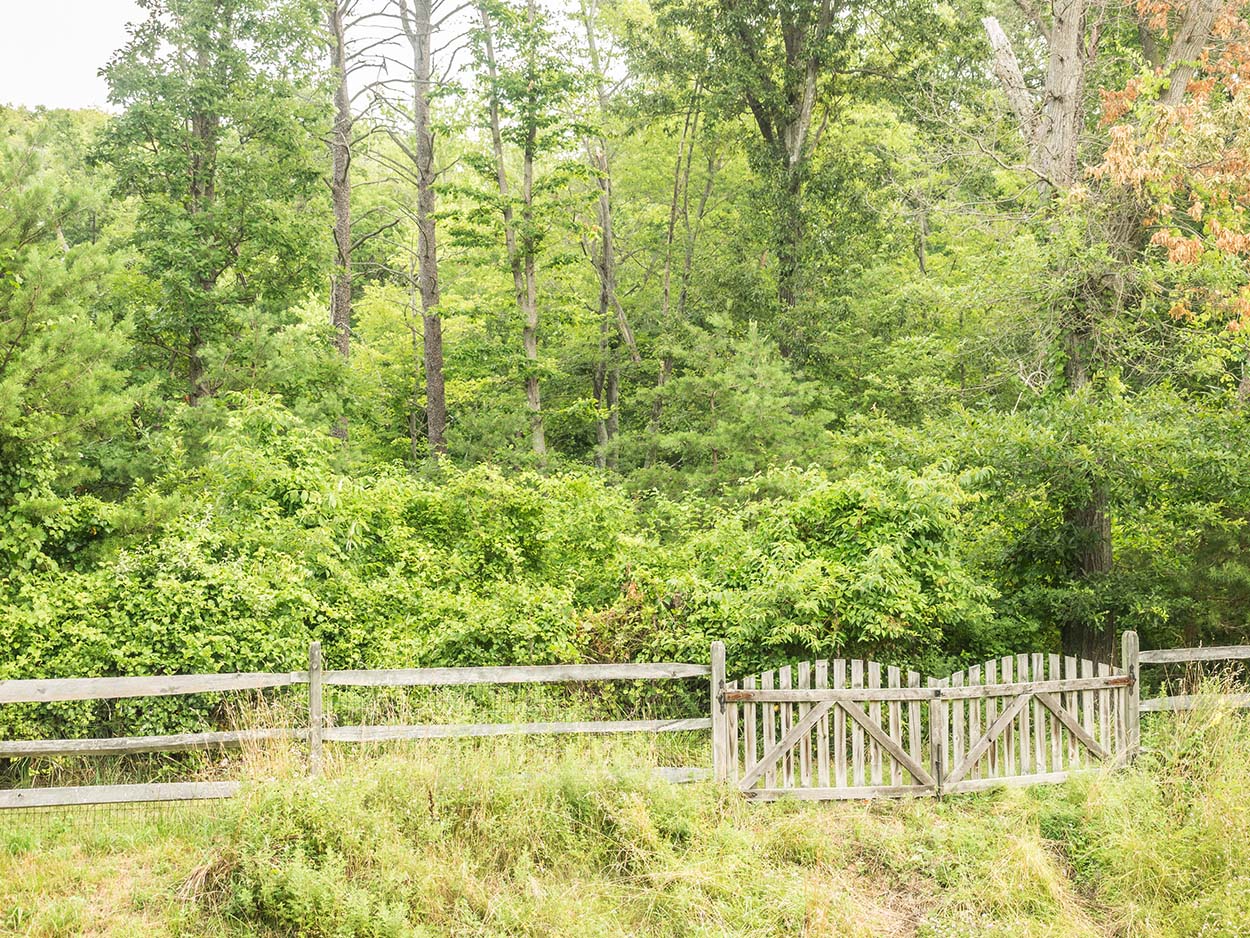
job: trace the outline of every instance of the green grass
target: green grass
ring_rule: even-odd
[[[653,780],[649,767],[698,757],[690,741],[630,739],[514,739],[379,747],[336,757],[319,783],[305,780],[289,751],[249,762],[254,781],[237,801],[178,808],[0,816],[0,933],[17,935],[354,936],[884,936],[1242,936],[1250,928],[1250,720],[1213,710],[1155,720],[1146,727],[1147,752],[1132,769],[1057,786],[931,800],[827,804],[750,804],[712,784],[673,786]]]

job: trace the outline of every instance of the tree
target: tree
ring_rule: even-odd
[[[585,140],[588,165],[595,181],[597,190],[593,244],[587,249],[599,283],[600,344],[593,385],[595,401],[598,410],[596,464],[601,468],[617,464],[612,444],[619,427],[620,366],[616,359],[617,338],[625,344],[635,365],[641,361],[634,335],[617,292],[617,251],[613,225],[612,180],[610,146],[606,135],[601,133]],[[610,65],[600,56],[596,19],[597,8],[594,0],[582,0],[580,10],[599,121],[606,124],[611,103],[606,70]]]
[[[539,159],[557,152],[576,133],[567,116],[577,80],[562,59],[535,0],[528,0],[523,10],[481,3],[478,7],[481,27],[473,48],[486,73],[487,113],[499,210],[502,217],[504,243],[522,323],[522,342],[526,365],[525,387],[532,450],[541,461],[547,455],[547,446],[539,374],[539,316],[538,263],[544,240],[553,224],[553,197],[567,187],[571,167],[559,162],[539,179]],[[510,144],[520,150],[521,178],[519,197],[513,195],[504,144]]]
[[[904,3],[838,5],[829,0],[798,4],[780,0],[662,0],[657,4],[662,26],[692,36],[696,49],[678,68],[698,66],[688,81],[707,88],[707,104],[723,119],[745,112],[757,132],[751,152],[764,194],[760,210],[767,219],[770,248],[775,256],[777,299],[783,314],[795,308],[805,277],[804,253],[807,234],[805,196],[812,170],[812,160],[831,123],[839,119],[838,95],[847,94],[856,75],[896,76],[906,71],[905,60],[920,31],[912,10]]]
[[[435,139],[431,121],[431,103],[435,85],[432,68],[433,12],[439,4],[428,0],[412,0],[411,13],[408,0],[398,0],[403,30],[412,52],[412,147],[399,143],[415,167],[417,190],[416,222],[418,239],[418,289],[421,297],[423,365],[425,379],[426,431],[430,452],[436,457],[445,453],[447,414],[445,391],[442,322],[439,305],[435,177]]]
[[[0,249],[0,569],[20,569],[45,563],[65,511],[56,494],[66,486],[90,481],[92,461],[84,450],[112,430],[134,403],[135,395],[127,390],[121,364],[127,336],[124,323],[114,321],[105,298],[112,265],[102,244],[93,243],[89,218],[96,209],[92,193],[57,162],[48,127],[0,110]]]
[[[117,195],[138,198],[135,240],[142,272],[153,282],[153,297],[137,317],[137,338],[172,372],[182,371],[188,402],[196,405],[221,383],[211,372],[213,356],[225,361],[245,321],[263,329],[277,321],[317,282],[323,255],[318,194],[322,177],[316,142],[321,137],[317,87],[304,77],[315,72],[318,10],[306,0],[141,0],[148,19],[132,28],[130,40],[105,68],[111,102],[124,110],[104,133],[98,154],[115,168]]]
[[[335,331],[335,346],[344,359],[350,355],[352,295],[352,256],[351,173],[353,128],[355,123],[348,80],[348,47],[347,24],[356,0],[330,0],[328,7],[328,29],[331,58],[331,78],[334,88],[334,117],[330,145],[332,164],[330,180],[335,256],[335,267],[331,278],[330,301],[331,321]],[[346,424],[334,428],[336,435],[346,436]]]
[[[993,54],[993,68],[1002,86],[1026,150],[1025,163],[1043,203],[1044,236],[1053,246],[1054,267],[1047,286],[1058,306],[1059,349],[1065,393],[1078,396],[1098,393],[1097,378],[1110,363],[1106,343],[1108,326],[1122,313],[1133,311],[1142,298],[1133,270],[1142,258],[1150,203],[1128,186],[1111,184],[1092,196],[1084,190],[1102,158],[1091,160],[1086,145],[1087,78],[1098,67],[1104,27],[1101,5],[1093,0],[1062,0],[1047,18],[1026,5],[1032,27],[1045,44],[1046,56],[1041,94],[1035,97],[1029,90],[1017,56],[998,20],[990,16],[984,22]],[[1159,108],[1174,112],[1187,96],[1198,60],[1207,48],[1220,6],[1219,0],[1198,0],[1178,11],[1160,5],[1152,22],[1140,22],[1141,54],[1157,72],[1151,87]],[[1107,577],[1113,570],[1110,482],[1105,472],[1096,472],[1065,507],[1064,520],[1070,534],[1072,579],[1077,583]],[[1108,661],[1113,649],[1116,623],[1110,608],[1086,610],[1063,624],[1062,637],[1065,652]],[[1080,209],[1080,223],[1074,227],[1073,211]],[[1169,24],[1175,27],[1170,44],[1166,42]]]

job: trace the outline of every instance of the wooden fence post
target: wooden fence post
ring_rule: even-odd
[[[930,770],[935,783],[935,795],[940,799],[943,794],[944,773],[947,754],[948,716],[945,703],[941,697],[941,689],[947,685],[947,679],[936,679],[930,678],[927,683],[934,693],[929,702]]]
[[[308,724],[309,742],[309,767],[310,775],[317,776],[321,774],[323,757],[323,734],[324,728],[322,686],[322,658],[320,641],[313,641],[309,647],[308,670],[309,702]]]
[[[1140,714],[1139,639],[1137,633],[1131,629],[1122,634],[1122,669],[1129,677],[1131,682],[1124,695],[1124,721],[1127,738],[1126,743],[1126,759],[1131,760],[1136,756],[1140,745]]]
[[[728,764],[729,742],[727,736],[728,724],[724,699],[726,668],[724,642],[714,641],[711,645],[710,708],[712,739],[712,767],[714,780],[723,781],[728,779],[730,773]]]

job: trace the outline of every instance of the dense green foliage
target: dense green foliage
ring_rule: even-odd
[[[1245,269],[1236,178],[1208,178],[1202,169],[1245,143],[1239,91],[1194,85],[1191,142],[1149,136],[1163,80],[1141,81],[1139,34],[1116,21],[1089,76],[1079,178],[1048,194],[1007,126],[979,19],[993,4],[852,3],[842,17],[759,0],[743,3],[486,4],[436,28],[438,76],[459,38],[496,79],[440,78],[432,95],[439,295],[447,408],[446,455],[426,444],[421,270],[409,85],[395,78],[361,89],[352,137],[354,231],[350,356],[336,352],[326,310],[333,260],[325,139],[333,114],[321,5],[310,0],[144,0],[145,19],[105,69],[116,113],[0,112],[0,677],[297,668],[315,638],[333,666],[700,658],[723,637],[736,673],[798,655],[865,655],[933,671],[1013,651],[1039,651],[1136,627],[1146,646],[1243,639],[1250,628],[1250,470]],[[4,712],[0,734],[194,724],[213,707],[196,712],[137,705]],[[1128,248],[1105,234],[1128,191],[1144,215]],[[1029,87],[1040,83],[1046,57],[1020,45]],[[357,49],[379,37],[356,24]]]

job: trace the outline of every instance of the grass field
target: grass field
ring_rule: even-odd
[[[753,805],[711,784],[675,786],[655,780],[649,767],[700,756],[696,742],[604,739],[566,741],[498,740],[389,748],[340,756],[318,783],[303,778],[295,751],[254,752],[243,767],[254,781],[238,801],[176,807],[0,815],[0,931],[7,935],[191,936],[296,935],[325,936],[798,936],[1238,936],[1250,933],[1250,724],[1229,711],[1209,710],[1147,723],[1147,752],[1132,769],[1057,786],[930,800],[862,803]]]

